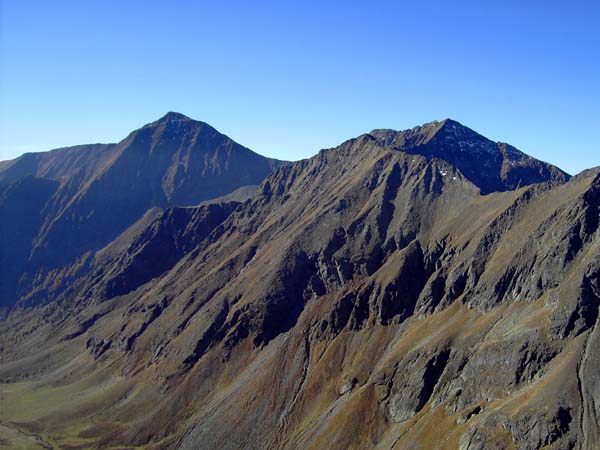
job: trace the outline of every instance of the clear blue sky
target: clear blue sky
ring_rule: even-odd
[[[600,164],[600,2],[596,0],[564,2],[524,0],[518,1],[309,2],[139,1],[52,1],[0,0],[0,160],[24,153],[83,143],[119,141],[130,131],[173,110],[204,121],[259,153],[284,159],[300,159],[374,128],[405,128],[448,116],[495,140],[506,141],[539,158],[552,162],[572,173]]]

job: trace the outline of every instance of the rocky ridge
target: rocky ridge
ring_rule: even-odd
[[[600,258],[600,170],[591,170],[572,178],[503,144],[492,143],[450,120],[403,132],[375,131],[278,170],[264,180],[251,200],[190,208],[153,209],[87,262],[90,269],[79,275],[75,264],[64,270],[74,275],[70,289],[53,291],[59,300],[48,306],[17,310],[0,327],[3,364],[0,377],[18,401],[24,389],[35,394],[51,384],[60,392],[77,393],[82,399],[68,407],[79,412],[77,418],[43,405],[29,417],[10,409],[1,417],[70,445],[164,448],[440,448],[483,449],[596,448],[599,443],[597,354]],[[485,179],[478,178],[473,161],[485,168]]]

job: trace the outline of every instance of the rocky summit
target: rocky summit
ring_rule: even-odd
[[[136,131],[117,144],[82,146],[29,155],[0,164],[0,303],[5,310],[0,323],[0,439],[8,448],[287,449],[600,449],[600,237],[600,169],[590,169],[573,177],[506,144],[493,142],[450,118],[403,131],[374,130],[305,160],[289,163],[267,159],[236,143],[204,123],[173,113]]]

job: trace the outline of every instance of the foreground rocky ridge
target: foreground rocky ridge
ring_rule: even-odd
[[[3,363],[0,372],[7,398],[35,407],[7,408],[0,420],[15,428],[34,431],[64,448],[139,446],[150,448],[442,448],[481,449],[596,448],[598,444],[598,345],[600,170],[589,171],[571,179],[550,167],[542,170],[547,182],[518,189],[500,167],[497,189],[481,185],[445,159],[402,150],[376,131],[280,169],[262,183],[256,195],[248,201],[151,211],[103,250],[96,253],[81,273],[76,264],[64,269],[74,277],[69,289],[55,289],[56,302],[43,308],[18,310],[0,325]],[[435,123],[416,140],[430,142],[446,125]],[[66,395],[75,396],[69,403],[52,401]]]

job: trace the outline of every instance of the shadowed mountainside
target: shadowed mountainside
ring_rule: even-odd
[[[600,294],[600,169],[587,171],[571,179],[559,170],[485,140],[467,129],[456,131],[457,122],[445,121],[398,133],[373,132],[279,169],[264,180],[253,197],[245,201],[151,210],[86,262],[88,270],[80,272],[77,264],[65,267],[60,277],[70,277],[69,288],[50,290],[55,301],[48,305],[16,310],[0,324],[1,386],[7,406],[0,415],[1,423],[65,448],[141,447],[158,449],[439,448],[463,450],[597,448],[600,443],[598,400],[600,396],[598,317]],[[487,167],[485,179],[466,175],[476,167],[469,160]],[[447,124],[452,125],[451,139],[443,140]],[[476,149],[470,159],[456,154]],[[416,148],[437,145],[418,155]]]
[[[435,157],[445,160],[457,168],[476,185],[480,187],[483,194],[496,191],[513,190],[521,186],[548,181],[565,181],[569,176],[558,168],[534,159],[506,143],[493,142],[455,121],[447,119],[440,122],[434,122],[400,132],[382,129],[374,130],[370,133],[383,144],[405,152],[419,154],[430,158]]]
[[[256,185],[283,162],[261,156],[238,144],[208,125],[177,113],[168,113],[164,117],[133,132],[118,144],[97,144],[59,149],[43,153],[27,154],[3,164],[0,170],[0,212],[8,228],[2,235],[2,260],[11,261],[17,274],[2,274],[0,306],[11,307],[21,298],[33,303],[50,301],[45,291],[49,284],[58,284],[60,280],[53,279],[52,273],[77,259],[80,265],[94,252],[106,245],[153,207],[188,206],[227,195],[243,187]],[[24,183],[35,184],[45,193],[44,201],[30,200],[31,192],[23,190]],[[29,234],[24,236],[23,225]]]

